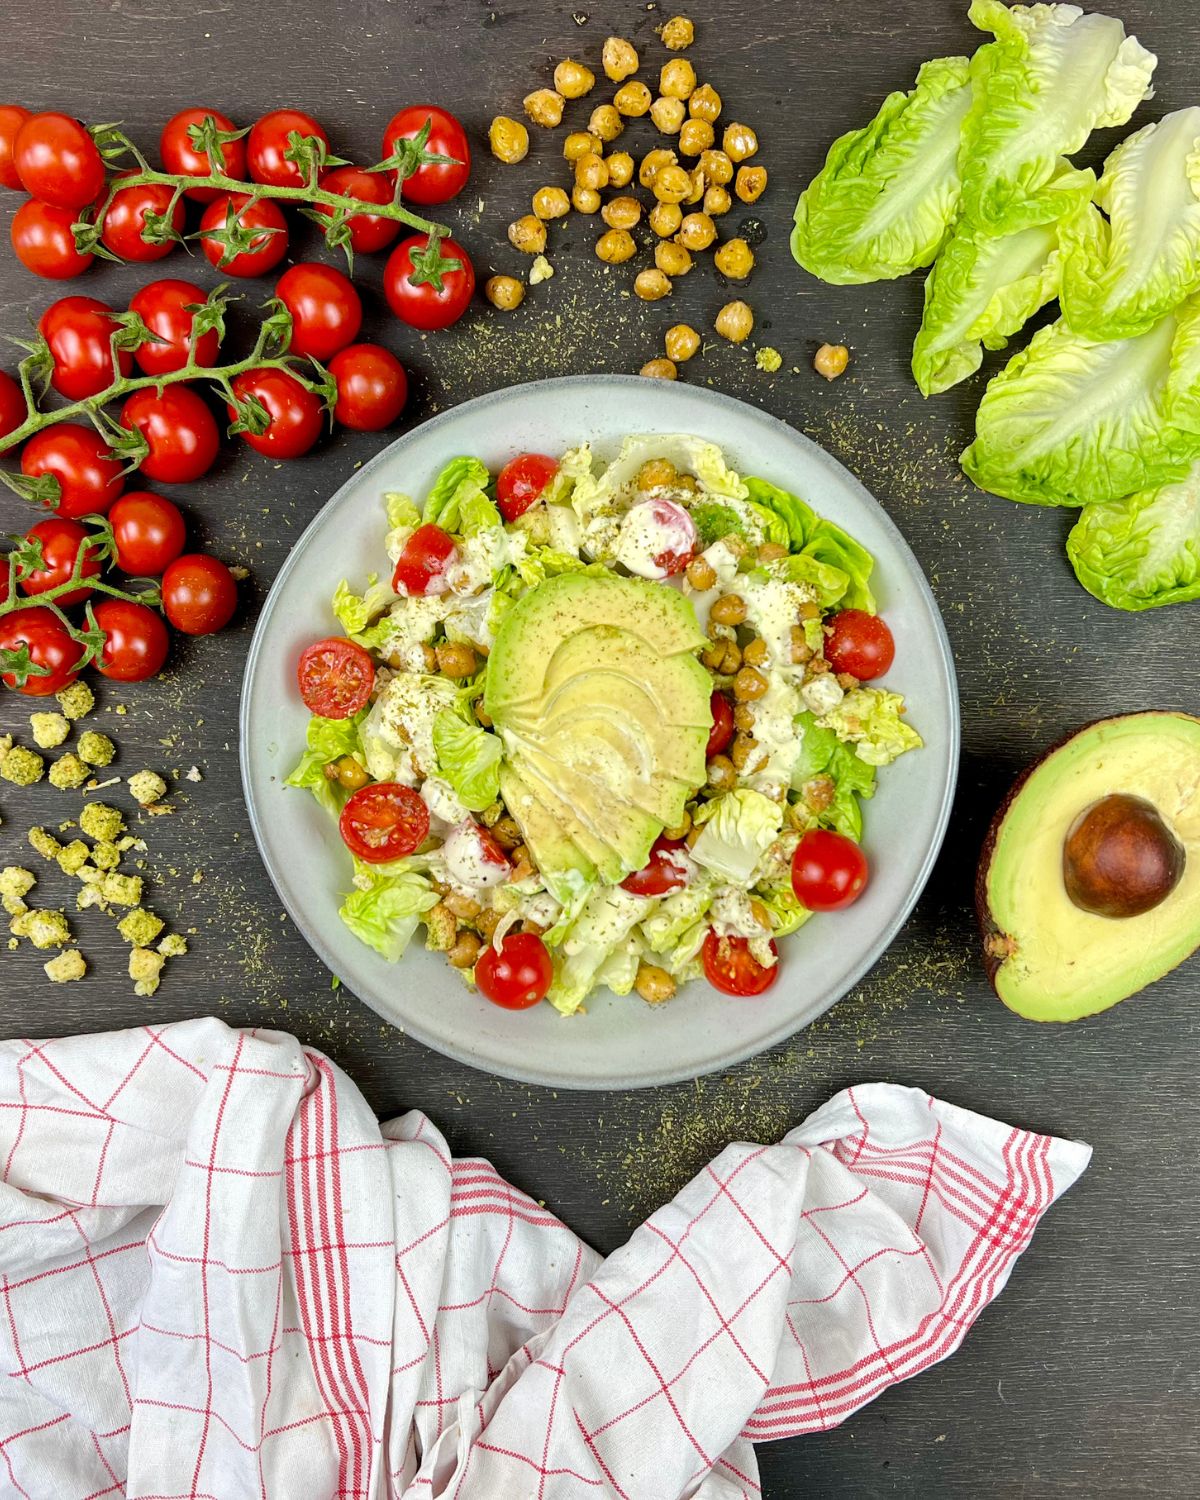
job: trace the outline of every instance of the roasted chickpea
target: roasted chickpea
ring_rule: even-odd
[[[743,666],[737,673],[733,685],[734,697],[741,701],[753,701],[762,697],[767,690],[768,684],[766,679],[756,668]]]
[[[661,458],[644,461],[639,470],[636,479],[636,485],[639,490],[646,491],[651,489],[671,486],[676,483],[678,476],[676,466],[669,460]]]
[[[689,175],[682,167],[675,165],[665,166],[656,173],[652,186],[654,195],[658,201],[679,204],[691,189],[691,181]]]
[[[729,790],[736,784],[737,774],[732,762],[725,754],[717,754],[710,758],[707,764],[707,783],[713,790]]]
[[[687,101],[690,117],[713,124],[719,116],[722,106],[721,96],[710,84],[706,83],[696,88]]]
[[[639,66],[639,55],[630,41],[610,35],[605,41],[602,54],[602,63],[606,76],[611,80],[619,83],[636,72]]]
[[[565,59],[556,66],[554,73],[554,87],[565,99],[572,100],[582,97],[592,90],[595,82],[595,76],[589,68],[573,59]]]
[[[672,380],[677,379],[677,368],[671,360],[664,358],[655,358],[643,365],[639,372],[642,376]]]
[[[638,177],[640,185],[647,188],[652,188],[655,177],[663,167],[677,164],[677,158],[674,152],[665,148],[656,148],[647,153],[640,163]]]
[[[609,229],[596,242],[595,250],[599,259],[606,264],[621,264],[631,259],[636,252],[636,244],[626,229]]]
[[[492,827],[493,835],[504,851],[512,851],[521,841],[521,834],[519,826],[511,816],[505,814]]]
[[[709,618],[720,624],[734,626],[744,623],[748,608],[743,597],[735,593],[729,593],[718,598],[711,606]]]
[[[733,163],[739,163],[754,155],[758,149],[757,135],[752,128],[739,122],[730,122],[724,129],[722,141],[723,150]]]
[[[742,165],[736,170],[735,191],[738,198],[747,203],[753,203],[761,196],[766,187],[768,174],[765,167]]]
[[[671,280],[659,268],[647,268],[640,271],[635,279],[634,286],[635,294],[643,300],[650,301],[660,300],[670,294],[673,288]]]
[[[664,97],[677,99],[681,101],[687,100],[695,89],[697,83],[695,71],[690,61],[683,59],[673,59],[664,64],[660,72],[660,92]]]
[[[674,325],[668,329],[664,337],[665,351],[668,357],[678,364],[691,359],[700,348],[700,337],[696,330],[689,325],[681,323]],[[709,564],[704,561],[704,568],[708,574],[712,574],[712,582],[703,584],[697,582],[692,576],[689,565],[688,577],[696,588],[712,588],[716,576]],[[701,558],[692,561],[703,561]]]
[[[613,100],[613,105],[622,116],[631,117],[640,117],[648,113],[652,100],[651,91],[645,83],[639,80],[632,79],[623,85],[616,93]]]
[[[813,361],[814,369],[827,380],[831,381],[843,374],[847,367],[849,359],[849,351],[846,346],[822,344],[817,351]]]
[[[790,632],[790,656],[793,664],[804,664],[810,661],[813,655],[812,648],[808,645],[804,629],[799,625],[792,625]]]
[[[661,33],[663,43],[669,50],[676,51],[682,50],[691,45],[694,39],[694,26],[690,19],[683,16],[675,16],[664,24]]]
[[[717,184],[706,188],[703,199],[703,210],[711,219],[720,216],[728,212],[732,205],[732,200],[726,188]]]
[[[717,575],[710,563],[702,556],[698,556],[691,559],[687,565],[685,570],[688,583],[696,590],[703,592],[715,586]]]
[[[732,162],[724,151],[716,149],[708,149],[701,153],[699,164],[708,184],[722,186],[728,184],[733,178],[734,170]]]
[[[523,253],[532,255],[544,252],[547,242],[546,225],[538,218],[531,214],[523,216],[508,226],[508,238],[513,247]]]
[[[657,202],[650,214],[648,222],[656,234],[663,238],[668,238],[679,230],[683,216],[681,208],[675,203]]]
[[[668,276],[677,277],[686,275],[692,267],[692,257],[683,246],[671,240],[664,239],[655,244],[654,253],[656,266]]]
[[[506,275],[497,275],[488,279],[484,288],[485,297],[497,309],[507,311],[514,310],[521,305],[525,294],[525,287],[519,279]]]
[[[597,212],[602,204],[599,192],[594,189],[585,187],[577,182],[572,190],[571,199],[573,207],[579,212],[586,214],[593,214]]]
[[[474,933],[467,931],[460,931],[446,955],[450,965],[458,969],[468,969],[474,967],[483,946],[479,937]]]
[[[777,542],[764,542],[757,548],[757,560],[764,564],[780,560],[788,555],[789,550],[787,546]]]
[[[706,150],[712,147],[714,137],[713,126],[705,121],[697,119],[688,119],[681,127],[679,138],[679,150],[682,155],[698,157]]]
[[[642,212],[642,205],[636,198],[624,195],[612,199],[601,208],[601,215],[604,221],[610,228],[627,230],[633,227],[639,222]]]
[[[664,829],[664,836],[675,841],[682,841],[690,831],[692,826],[692,818],[690,812],[685,808],[683,812],[681,822],[676,825]]]
[[[567,161],[573,162],[589,154],[602,154],[603,144],[598,137],[587,132],[577,131],[570,133],[564,138],[563,155]]]
[[[489,144],[493,155],[504,163],[515,164],[524,159],[529,149],[529,135],[526,126],[522,123],[505,116],[498,116],[493,119],[489,128]]]
[[[718,313],[714,323],[715,331],[729,341],[740,344],[748,338],[753,329],[754,323],[753,311],[744,301],[737,300],[726,304]]]
[[[480,913],[482,909],[481,904],[472,897],[461,892],[450,890],[443,898],[443,904],[458,918],[463,921],[473,921]]]
[[[715,253],[714,262],[718,271],[725,276],[733,280],[741,280],[749,276],[755,264],[755,258],[749,245],[742,237],[736,237],[723,243]]]
[[[533,214],[542,221],[564,217],[570,210],[570,201],[568,195],[562,188],[555,186],[543,186],[534,193],[532,200]]]
[[[439,670],[447,677],[460,679],[472,676],[478,669],[478,658],[472,647],[464,643],[443,642],[435,648]]]
[[[733,717],[735,728],[743,732],[752,732],[755,722],[755,712],[752,705],[745,703],[739,703],[734,706]]]
[[[608,186],[608,169],[602,157],[593,153],[578,159],[574,165],[575,181],[579,186],[598,190]]]
[[[624,130],[624,120],[612,104],[603,104],[596,107],[589,118],[588,129],[606,143],[613,142]]]
[[[710,216],[701,211],[687,214],[682,221],[678,233],[679,242],[689,251],[700,252],[708,248],[716,238],[716,227]]]
[[[653,123],[660,132],[671,135],[678,134],[685,117],[685,106],[681,100],[662,97],[652,101],[649,112]]]
[[[365,786],[370,779],[368,772],[352,755],[346,754],[325,768],[327,778],[336,780],[343,789],[353,792]],[[331,769],[335,772],[333,777],[328,777]]]
[[[757,759],[758,742],[752,735],[745,733],[739,733],[735,738],[729,752],[731,760],[736,770],[743,772],[749,769],[751,761]]]
[[[559,93],[550,89],[539,89],[524,97],[523,103],[526,114],[536,124],[545,128],[555,128],[561,123],[565,101]]]
[[[649,1004],[665,1003],[675,996],[677,988],[674,978],[664,969],[656,965],[641,963],[638,968],[634,983],[637,993]]]
[[[690,173],[690,189],[684,200],[685,204],[690,205],[701,203],[706,187],[703,171],[697,166],[693,167]]]
[[[609,187],[622,188],[631,183],[634,173],[635,166],[632,156],[626,152],[615,152],[603,158],[609,173]]]

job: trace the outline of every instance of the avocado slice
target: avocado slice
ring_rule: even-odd
[[[660,830],[655,820],[636,808],[622,807],[606,820],[603,831],[591,818],[589,801],[580,802],[581,789],[572,784],[561,768],[534,750],[520,757],[520,774],[548,819],[560,830],[569,826],[573,841],[593,863],[601,878],[610,884],[619,883],[631,868],[639,868],[645,863],[650,846]],[[598,794],[596,788],[582,788],[586,796],[594,799]]]
[[[1178,712],[1145,712],[1103,720],[1081,730],[1043,757],[1019,780],[993,820],[980,861],[976,893],[987,967],[1000,1000],[1020,1015],[1038,1021],[1070,1021],[1101,1012],[1164,976],[1200,946],[1200,719]]]
[[[511,765],[503,765],[500,774],[500,792],[510,813],[517,821],[527,844],[552,894],[565,905],[570,905],[572,890],[593,884],[597,873],[596,865],[564,829],[562,823],[545,809],[527,781]]]

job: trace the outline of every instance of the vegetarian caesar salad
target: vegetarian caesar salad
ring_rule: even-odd
[[[731,469],[718,446],[692,436],[632,435],[607,465],[584,443],[558,458],[522,452],[494,475],[475,457],[450,460],[420,507],[405,494],[385,495],[387,570],[358,593],[339,583],[332,608],[345,634],[313,642],[298,661],[298,686],[311,715],[305,749],[287,784],[310,790],[337,821],[354,866],[340,914],[349,929],[388,960],[399,961],[417,932],[491,1002],[516,1010],[547,1000],[564,1014],[577,1013],[598,987],[661,1004],[700,974],[727,995],[761,995],[779,976],[778,944],[815,914],[848,906],[867,885],[861,802],[872,797],[877,771],[920,743],[900,695],[874,683],[891,669],[895,642],[870,593],[871,554],[797,495]]]

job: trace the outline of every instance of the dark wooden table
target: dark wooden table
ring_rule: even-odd
[[[486,1077],[422,1050],[332,983],[280,910],[245,824],[238,775],[236,712],[242,664],[257,605],[305,522],[382,439],[341,435],[284,469],[231,445],[213,475],[180,497],[205,544],[253,572],[238,628],[178,650],[164,679],[122,692],[106,685],[96,725],[118,735],[121,770],[201,768],[201,783],[181,782],[176,815],[148,823],[154,906],[196,936],[151,1002],[134,997],[111,926],[96,913],[77,922],[93,971],[82,985],[51,987],[31,950],[3,955],[3,1029],[43,1036],[215,1013],[230,1023],[286,1028],[335,1057],[383,1116],[417,1105],[432,1114],[457,1152],[480,1152],[602,1250],[610,1248],[730,1138],[775,1139],[840,1086],[877,1077],[911,1083],[1003,1119],[1091,1141],[1096,1161],[1077,1189],[1050,1215],[1008,1289],[951,1361],[888,1394],[836,1431],[762,1452],[768,1496],[1196,1493],[1200,1442],[1196,1060],[1195,962],[1098,1021],[1047,1031],[1010,1016],[988,992],[969,910],[974,861],[986,822],[1014,772],[1065,731],[1105,713],[1155,706],[1197,707],[1196,606],[1123,618],[1076,586],[1061,547],[1070,519],[977,494],[956,470],[980,383],[926,405],[907,376],[907,349],[920,311],[921,281],[832,290],[799,273],[786,251],[792,203],[835,135],[870,116],[885,91],[908,86],[919,60],[974,46],[962,3],[903,0],[884,9],[818,0],[756,0],[744,8],[697,0],[695,66],[760,134],[772,186],[757,210],[768,231],[750,293],[764,337],[785,356],[778,376],[757,372],[749,350],[722,345],[689,364],[685,374],[760,404],[816,438],[863,479],[900,525],[931,578],[958,656],[965,745],[957,806],[939,868],[905,932],[865,982],[818,1025],[731,1073],[660,1091],[596,1096],[541,1090]],[[597,65],[608,32],[631,35],[657,67],[664,55],[652,32],[671,11],[656,5],[481,3],[292,0],[288,5],[3,0],[0,97],[98,120],[119,120],[149,150],[170,113],[193,102],[217,106],[242,123],[277,104],[307,108],[325,123],[340,155],[374,161],[383,123],[403,103],[440,100],[462,114],[480,145],[470,187],[450,213],[482,272],[518,268],[503,231],[542,180],[562,181],[559,137],[540,136],[523,168],[500,168],[480,141],[492,113],[511,112],[568,52]],[[590,254],[595,220],[554,230],[556,276],[508,323],[481,306],[447,338],[418,339],[385,313],[379,257],[359,264],[370,329],[405,359],[415,386],[406,424],[493,387],[551,373],[637,369],[680,315],[706,328],[724,297],[709,267],[695,271],[666,306],[640,305]],[[1124,20],[1160,57],[1156,99],[1137,120],[1194,102],[1200,19],[1186,0],[1123,0]],[[66,816],[75,799],[46,786],[23,794],[0,785],[0,863],[28,860],[23,829]],[[0,255],[0,329],[19,335],[57,292],[22,269],[5,248]],[[204,260],[177,255],[158,268],[102,269],[67,287],[120,304],[157,273],[216,281]],[[845,340],[855,351],[851,374],[829,387],[808,368],[820,341]],[[24,730],[28,703],[2,696],[0,730]],[[29,524],[19,503],[0,497],[0,526]],[[318,249],[304,233],[293,242],[297,259]]]

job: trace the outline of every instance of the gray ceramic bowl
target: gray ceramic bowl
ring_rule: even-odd
[[[915,558],[883,509],[843,467],[812,442],[763,412],[712,391],[635,377],[587,376],[542,381],[484,396],[440,415],[395,441],[351,477],[305,530],[277,578],[261,615],[247,661],[241,705],[242,774],[250,819],[264,863],[293,921],[326,966],[381,1016],[425,1044],[476,1068],[551,1087],[622,1088],[670,1083],[726,1067],[777,1043],[825,1012],[878,960],[907,918],[931,870],[948,821],[958,758],[958,705],[950,649],[935,601]],[[328,603],[339,579],[360,580],[383,562],[382,492],[397,489],[421,498],[446,459],[461,453],[478,455],[494,469],[522,449],[557,454],[587,438],[607,458],[631,432],[697,433],[720,444],[734,466],[795,491],[858,538],[878,559],[873,586],[897,641],[894,679],[927,746],[889,767],[867,809],[865,843],[874,874],[865,896],[843,913],[816,918],[783,944],[781,978],[762,999],[729,999],[697,980],[664,1007],[602,993],[590,1000],[587,1015],[564,1020],[546,1004],[518,1014],[500,1010],[466,989],[442,957],[415,944],[400,964],[390,965],[350,935],[336,913],[350,876],[350,863],[334,824],[309,795],[282,785],[303,747],[307,713],[295,687],[295,665],[303,645],[337,628]]]

